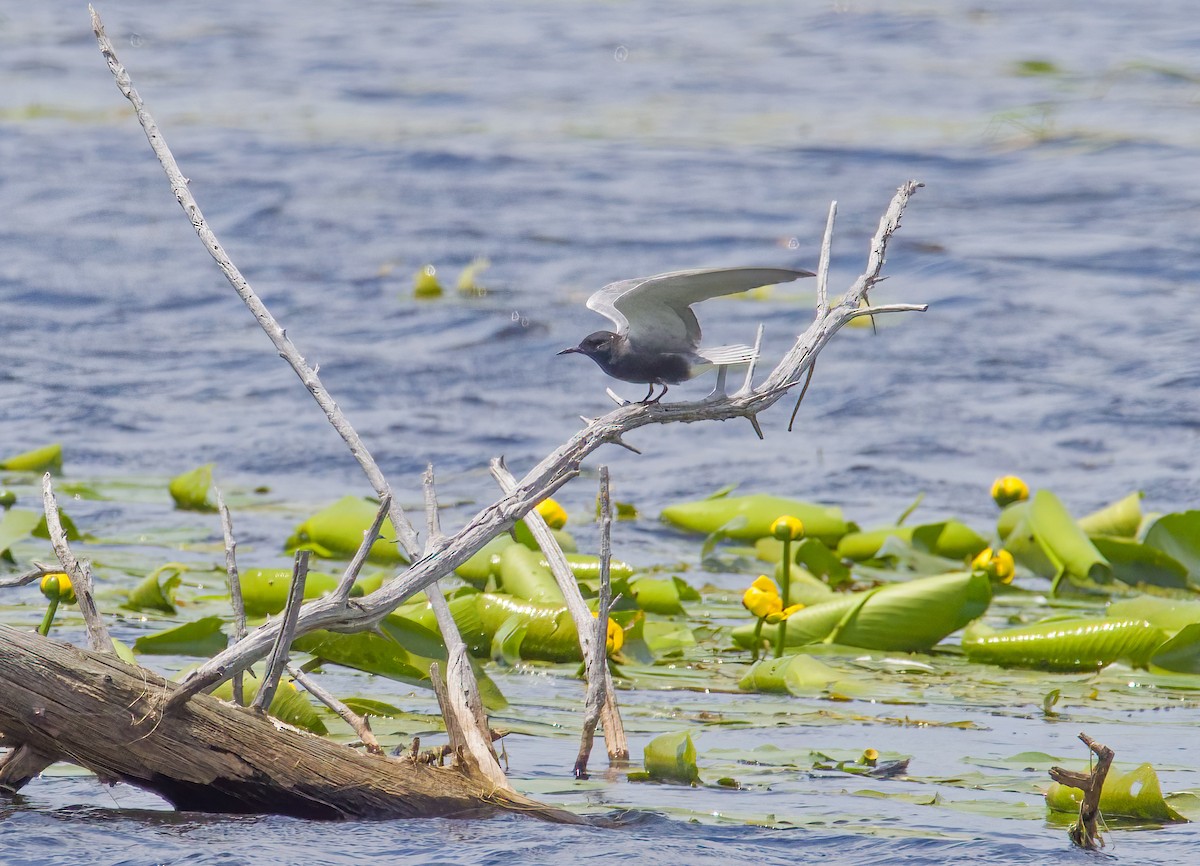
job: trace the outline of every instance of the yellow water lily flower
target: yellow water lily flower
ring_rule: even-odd
[[[541,502],[535,507],[538,513],[552,529],[561,529],[566,523],[568,518],[565,509],[552,498],[547,498]]]
[[[876,766],[879,756],[879,752],[873,748],[866,748],[860,758],[859,763],[872,767]]]
[[[794,540],[803,537],[804,529],[802,521],[790,515],[784,515],[775,520],[770,527],[771,536],[782,541]]]
[[[74,604],[77,599],[69,576],[64,572],[52,572],[44,575],[40,583],[40,589],[43,595],[52,600],[56,600],[66,604]]]
[[[620,650],[623,645],[624,639],[624,629],[610,617],[608,620],[606,636],[606,650],[608,655],[612,655]],[[595,620],[599,618],[599,613],[593,610],[592,615]]]
[[[989,546],[979,553],[972,562],[972,569],[985,572],[990,579],[1005,584],[1010,584],[1014,576],[1015,566],[1012,554],[1006,550],[1002,549],[994,551]]]
[[[787,619],[806,606],[801,603],[795,603],[777,612],[767,615],[765,619],[768,624],[775,624]]]
[[[743,606],[758,618],[763,619],[772,614],[780,612],[783,608],[782,600],[774,583],[768,576],[760,575],[743,594],[742,601]]]
[[[1028,500],[1030,491],[1023,479],[1010,475],[997,478],[994,482],[991,489],[991,496],[998,506],[1004,507],[1014,502]]]

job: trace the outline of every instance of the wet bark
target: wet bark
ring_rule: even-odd
[[[565,823],[588,823],[585,818],[535,802],[511,791],[499,791],[466,761],[451,767],[432,766],[407,757],[391,758],[368,754],[289,727],[255,711],[199,694],[168,716],[161,712],[177,685],[146,669],[0,624],[0,734],[5,745],[17,747],[0,759],[0,775],[12,766],[9,789],[18,788],[50,758],[68,761],[95,772],[104,781],[121,781],[158,794],[179,809],[227,813],[272,813],[308,818],[474,817],[514,811]]]

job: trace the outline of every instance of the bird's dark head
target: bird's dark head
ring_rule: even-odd
[[[574,353],[584,354],[599,363],[602,367],[613,360],[618,350],[619,335],[606,331],[597,331],[584,338],[577,346],[559,351],[559,355]]]

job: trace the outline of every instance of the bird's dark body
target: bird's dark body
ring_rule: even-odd
[[[658,352],[641,352],[626,337],[602,330],[591,335],[582,342],[579,351],[591,357],[608,376],[627,382],[645,384],[678,384],[692,377],[693,360],[683,354]]]

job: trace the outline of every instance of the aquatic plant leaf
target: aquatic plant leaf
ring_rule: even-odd
[[[834,552],[817,538],[805,538],[793,544],[793,562],[801,567],[810,575],[833,587],[841,586],[851,580],[850,570]],[[778,583],[782,578],[782,562],[778,560],[775,571],[775,577]],[[808,602],[790,593],[790,600]],[[780,557],[782,557],[782,543],[770,538],[780,546]],[[793,577],[797,570],[792,569]]]
[[[359,497],[348,495],[308,518],[298,526],[285,545],[286,552],[291,553],[298,549],[309,549],[323,558],[350,559],[362,543],[364,533],[371,527],[378,509],[378,503]],[[397,534],[389,519],[385,519],[380,531],[381,536],[370,548],[368,560],[378,564],[407,563],[396,542]]]
[[[686,625],[678,622],[656,621],[645,620],[642,624],[642,636],[651,653],[661,655],[673,653],[696,646],[695,632]],[[622,649],[622,655],[627,652],[624,643]]]
[[[1167,804],[1163,797],[1159,780],[1153,766],[1148,763],[1144,763],[1125,774],[1111,769],[1105,778],[1099,802],[1100,811],[1108,818],[1121,817],[1151,821],[1158,823],[1183,823],[1187,820]],[[1046,794],[1046,805],[1052,811],[1078,813],[1083,794],[1080,790],[1052,782]]]
[[[1155,650],[1149,662],[1153,667],[1177,673],[1200,674],[1200,623],[1193,623],[1186,626]]]
[[[182,581],[182,573],[187,567],[179,563],[169,563],[160,567],[150,574],[129,592],[128,600],[121,607],[137,611],[153,610],[168,614],[176,614],[175,592]]]
[[[113,649],[117,657],[129,664],[134,665],[139,664],[133,651],[128,645],[121,641],[110,636],[110,640],[113,646]]]
[[[295,727],[323,736],[328,734],[328,729],[308,698],[299,692],[293,683],[285,678],[277,688],[267,712],[271,716]],[[233,701],[232,681],[226,681],[212,691],[212,695],[228,702]],[[244,687],[248,702],[252,699],[257,687],[258,680],[254,673],[247,671]]]
[[[392,640],[373,633],[363,632],[347,634],[318,630],[297,638],[293,643],[293,648],[299,651],[306,652],[329,663],[341,665],[414,685],[429,687],[429,666],[432,660],[415,656]]]
[[[506,548],[516,543],[512,538],[506,535],[500,535],[491,539],[478,551],[470,557],[454,571],[457,575],[474,586],[481,589],[486,585],[489,578],[499,576],[499,555]]]
[[[540,547],[525,521],[521,519],[516,522],[512,529],[512,537],[517,542],[534,551],[539,551]],[[556,542],[564,553],[573,553],[578,551],[577,544],[574,538],[567,530],[550,528]]]
[[[217,616],[209,616],[137,638],[134,644],[135,652],[150,655],[178,655],[204,657],[211,656],[226,648],[228,640],[222,630],[223,620]]]
[[[800,646],[823,641],[862,648],[911,652],[927,649],[984,613],[992,599],[990,583],[983,573],[955,572],[878,587],[864,592],[842,596],[801,609],[788,619],[786,646]],[[749,647],[753,640],[753,623],[733,629],[732,637],[740,646]]]
[[[60,505],[58,512],[59,520],[65,535],[69,541],[81,540],[82,536],[73,521],[63,510]],[[49,532],[44,513],[39,513],[39,519],[32,533],[34,537],[50,540]]]
[[[1159,549],[1187,568],[1190,580],[1193,584],[1200,585],[1200,509],[1164,515],[1156,520],[1147,531],[1144,541],[1148,546]]]
[[[1169,588],[1186,589],[1189,585],[1187,568],[1167,554],[1158,549],[1131,539],[1105,536],[1092,536],[1091,541],[1099,552],[1109,563],[1117,579],[1131,586],[1150,585]]]
[[[1143,668],[1166,639],[1162,630],[1141,619],[1053,619],[1052,620],[997,632],[978,622],[963,632],[962,647],[968,659],[974,662],[1062,671],[1096,670],[1120,659]]]
[[[1107,617],[1118,619],[1144,619],[1167,632],[1174,633],[1192,623],[1200,623],[1200,601],[1192,600],[1163,598],[1155,596],[1142,595],[1134,598],[1122,599],[1110,602],[1107,609]]]
[[[1112,580],[1113,570],[1055,495],[1046,490],[1039,490],[1029,501],[1022,520],[1005,539],[1005,547],[1019,563],[1037,574],[1055,579],[1051,591],[1056,591],[1058,583],[1064,575],[1078,582],[1108,583]]]
[[[668,579],[649,577],[641,577],[628,581],[628,590],[639,608],[648,612],[664,615],[681,615],[687,613],[681,603],[685,596],[694,601],[698,601],[701,596],[677,575]]]
[[[597,555],[574,553],[566,553],[565,556],[570,567],[577,580],[594,580],[599,578],[600,566],[600,559]],[[610,559],[610,579],[614,581],[631,577],[637,572],[632,565],[620,560]],[[544,558],[538,561],[547,568],[548,564]]]
[[[848,534],[839,541],[837,549],[838,556],[858,561],[874,559],[888,538],[897,538],[910,543],[914,549],[949,559],[960,561],[974,556],[987,547],[987,541],[972,529],[959,521],[949,520],[915,526],[895,526]]]
[[[277,614],[285,608],[292,577],[292,568],[274,569],[248,569],[240,571],[239,578],[244,605],[248,616],[257,617]],[[304,598],[308,600],[321,597],[333,591],[339,582],[339,576],[317,571],[309,571],[305,577]],[[361,588],[356,587],[351,590],[351,597],[360,597],[364,594]]]
[[[169,483],[168,489],[177,509],[208,512],[215,511],[216,507],[208,498],[208,493],[212,483],[212,473],[214,464],[208,463],[173,478]]]
[[[1088,536],[1112,536],[1132,539],[1136,536],[1142,521],[1141,502],[1144,495],[1140,490],[1134,492],[1078,520],[1078,525]]]
[[[510,666],[518,666],[522,660],[521,646],[528,631],[527,627],[522,621],[520,616],[514,614],[507,619],[496,632],[493,638],[491,655],[494,660],[501,661]]]
[[[13,544],[33,537],[33,532],[40,522],[44,522],[44,516],[37,512],[21,509],[9,509],[0,520],[0,553],[6,553]]]
[[[514,597],[530,601],[564,603],[563,596],[554,577],[547,566],[543,565],[541,554],[520,544],[513,544],[504,548],[499,555],[499,570],[500,582],[504,592]]]
[[[763,659],[753,664],[739,682],[739,687],[746,691],[808,695],[820,694],[837,681],[845,678],[842,673],[809,655],[797,654],[769,659]]]
[[[695,746],[688,731],[658,735],[645,746],[643,758],[644,769],[653,780],[696,785],[700,783]]]
[[[42,473],[48,471],[58,475],[62,469],[62,448],[61,443],[53,443],[48,445],[17,454],[7,458],[0,460],[0,469],[11,471],[33,472]]]
[[[664,509],[661,516],[663,520],[687,531],[709,534],[728,524],[737,517],[745,517],[745,525],[728,532],[729,537],[744,540],[752,540],[770,535],[770,525],[781,516],[789,515],[800,519],[804,525],[806,536],[819,538],[831,546],[835,546],[839,538],[851,529],[843,517],[840,509],[763,494],[702,500],[674,505]]]

